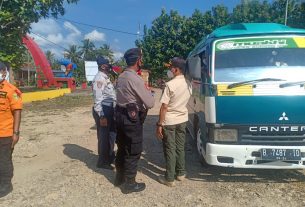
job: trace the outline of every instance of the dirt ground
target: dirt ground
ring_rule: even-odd
[[[145,182],[147,186],[146,190],[140,193],[126,195],[121,193],[120,189],[113,186],[114,172],[96,168],[97,154],[97,142],[93,119],[91,113],[92,97],[89,91],[78,92],[58,99],[24,105],[21,132],[21,139],[15,149],[14,156],[15,173],[13,181],[14,191],[6,197],[0,199],[0,206],[10,207],[45,206],[131,206],[154,206],[158,207],[169,206],[224,206],[228,207],[243,206],[305,206],[305,175],[303,170],[253,170],[222,168],[214,167],[204,168],[200,163],[196,153],[194,141],[188,136],[186,149],[187,179],[183,182],[176,182],[176,187],[171,188],[157,183],[157,177],[164,172],[164,161],[161,142],[155,138],[155,124],[160,106],[158,100],[161,92],[157,90],[156,96],[156,106],[149,112],[144,129],[144,151],[140,163],[137,180]]]

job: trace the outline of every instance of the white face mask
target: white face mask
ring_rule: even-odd
[[[6,75],[5,77],[4,73],[0,73],[0,81],[1,83],[4,79],[5,81]]]
[[[167,73],[168,78],[171,79],[175,76],[174,75],[171,70],[168,70]]]

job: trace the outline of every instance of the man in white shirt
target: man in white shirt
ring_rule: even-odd
[[[175,178],[180,181],[184,179],[186,174],[185,167],[185,143],[186,123],[188,120],[188,115],[187,104],[191,94],[191,89],[183,74],[185,70],[186,63],[184,59],[176,57],[171,60],[169,66],[168,77],[172,79],[166,83],[163,93],[160,100],[162,104],[160,109],[159,120],[156,124],[157,126],[156,133],[157,137],[163,141],[163,147],[166,164],[166,169],[165,176],[159,176],[159,182],[171,187],[174,186],[174,182]]]
[[[97,128],[98,149],[99,158],[96,167],[101,168],[113,170],[115,168],[111,165],[115,159],[114,148],[114,144],[116,135],[115,131],[114,114],[114,109],[116,102],[116,96],[114,87],[109,77],[109,73],[111,70],[111,66],[108,60],[101,56],[97,58],[98,72],[94,78],[93,83],[94,106],[93,107],[93,116],[95,120]]]

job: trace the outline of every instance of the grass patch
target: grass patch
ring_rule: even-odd
[[[73,110],[74,108],[81,107],[89,107],[93,105],[93,99],[91,95],[80,95],[68,96],[66,95],[61,97],[47,100],[43,101],[38,101],[30,103],[25,103],[24,106],[24,110],[27,111],[35,112],[35,113],[39,112],[43,114],[44,115],[56,114],[59,112],[65,111],[65,112]]]

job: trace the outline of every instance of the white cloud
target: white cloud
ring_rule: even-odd
[[[68,48],[72,44],[79,44],[80,40],[82,39],[82,35],[78,28],[69,22],[65,21],[63,25],[61,25],[53,19],[46,19],[48,20],[43,19],[37,23],[31,24],[32,28],[30,36],[34,38],[35,41],[44,51],[49,50],[56,54],[59,58],[63,56],[63,48]]]
[[[32,29],[32,32],[41,34],[45,34],[56,33],[60,32],[61,28],[60,27],[56,21],[52,19],[43,19],[38,22],[31,25]]]
[[[77,44],[77,43],[81,37],[81,32],[76,28],[78,27],[76,27],[69,22],[65,21],[64,24],[64,26],[68,31],[69,32],[66,38],[66,43],[71,45],[72,44]]]
[[[48,40],[56,44],[60,44],[64,42],[64,38],[62,34],[60,33],[56,33],[58,34],[49,34],[47,37]]]
[[[106,41],[106,35],[103,33],[96,31],[98,30],[93,30],[93,31],[89,33],[84,36],[84,39],[89,39],[89,40],[98,42],[102,41]]]
[[[81,35],[81,32],[73,25],[69,22],[65,21],[64,23],[64,27],[68,30],[70,30],[71,33],[77,35]]]
[[[114,52],[113,55],[114,55],[114,59],[117,60],[118,60],[122,57],[123,57],[124,54],[121,52]]]
[[[114,41],[114,43],[119,43],[119,39],[115,38]]]

